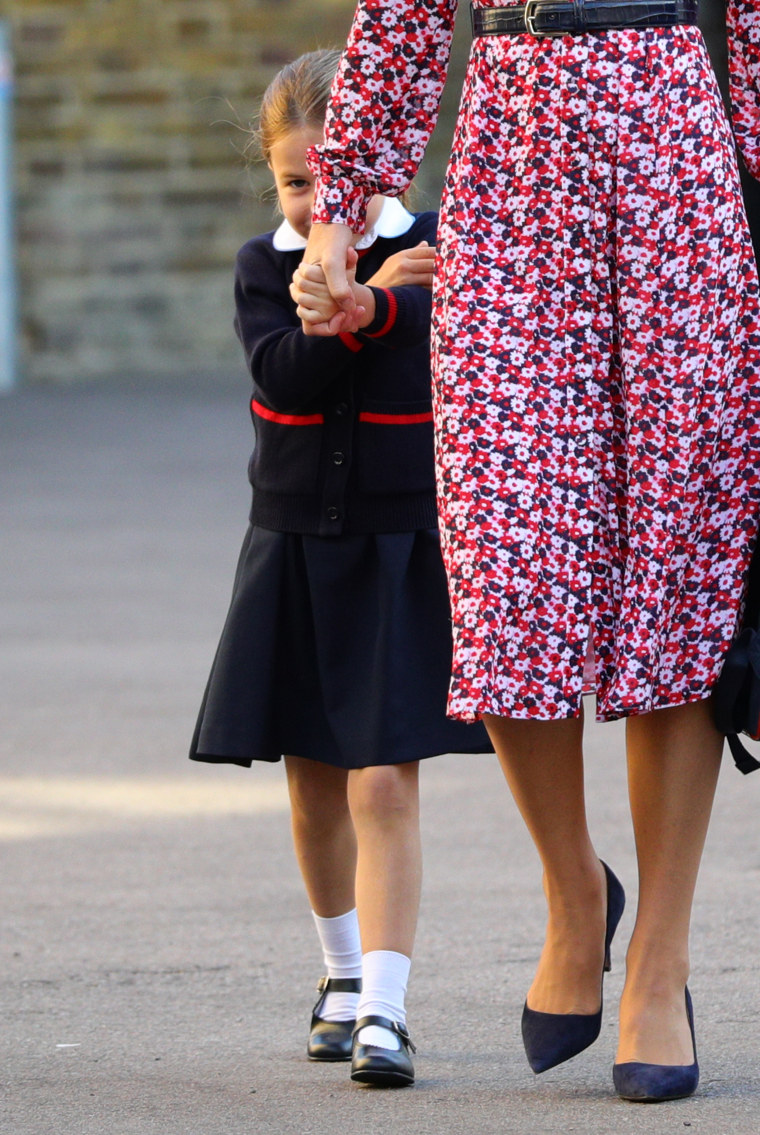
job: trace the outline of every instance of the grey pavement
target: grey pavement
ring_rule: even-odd
[[[491,757],[460,756],[431,759],[423,768],[424,895],[409,1001],[419,1083],[411,1090],[384,1092],[350,1085],[345,1065],[311,1066],[303,1054],[319,963],[307,905],[293,861],[281,765],[248,770],[192,765],[185,756],[199,699],[223,618],[248,505],[245,469],[249,445],[245,381],[212,389],[196,382],[153,389],[124,382],[103,387],[19,392],[0,402],[0,717],[0,1020],[3,1135],[245,1135],[508,1133],[698,1132],[702,1135],[755,1135],[760,1128],[760,1031],[758,957],[760,775],[745,779],[726,761],[695,909],[692,983],[703,1080],[696,1098],[658,1107],[625,1104],[611,1094],[611,1075],[625,938],[632,927],[636,880],[625,794],[622,726],[589,726],[589,808],[598,849],[625,881],[630,896],[605,987],[606,1011],[600,1042],[571,1063],[537,1078],[526,1068],[518,1018],[540,945],[544,916],[536,857]]]

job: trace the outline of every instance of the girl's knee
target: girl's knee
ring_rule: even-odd
[[[323,817],[332,812],[340,812],[347,809],[347,775],[345,771],[333,768],[308,759],[285,757],[288,787],[292,812],[307,818],[317,814]]]
[[[375,766],[351,771],[349,795],[353,815],[367,814],[385,816],[400,814],[416,813],[418,806],[418,792],[417,761],[409,764],[399,765]]]

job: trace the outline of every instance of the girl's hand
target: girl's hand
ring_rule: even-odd
[[[435,260],[435,248],[424,241],[415,247],[402,250],[388,257],[377,272],[367,281],[368,285],[387,288],[396,286],[417,285],[428,288],[432,288]]]
[[[328,324],[340,310],[328,290],[323,270],[319,265],[302,262],[294,272],[289,289],[291,297],[296,304],[296,312],[302,323],[311,325]]]
[[[331,336],[341,332],[358,330],[360,320],[365,313],[357,307],[348,274],[349,270],[355,266],[357,255],[352,246],[354,235],[351,229],[342,224],[312,224],[302,265],[318,265],[323,271],[326,285],[337,310],[328,320],[313,322],[301,319],[305,335]]]
[[[309,265],[302,262],[294,273],[289,290],[292,298],[297,305],[296,310],[303,326],[318,326],[322,324],[328,325],[339,310],[328,290],[322,268],[318,265]],[[355,274],[358,257],[352,248],[349,252],[349,266],[347,270],[347,277],[356,303],[357,329],[370,325],[375,316],[376,306],[374,294],[368,286],[356,282]]]

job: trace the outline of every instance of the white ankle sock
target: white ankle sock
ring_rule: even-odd
[[[356,1013],[357,1019],[372,1015],[382,1016],[406,1025],[405,998],[411,963],[410,959],[404,955],[393,951],[371,951],[362,956],[362,991]],[[378,1026],[367,1026],[359,1031],[358,1042],[397,1051],[401,1046],[398,1036],[386,1029]]]
[[[312,913],[322,948],[328,978],[360,978],[362,974],[362,956],[357,914],[355,908],[342,915],[331,918],[324,918]],[[322,1019],[331,1021],[355,1020],[359,994],[331,991],[326,996],[319,1014]]]

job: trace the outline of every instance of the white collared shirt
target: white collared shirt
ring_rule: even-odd
[[[384,197],[380,213],[373,227],[365,232],[354,245],[359,251],[370,247],[378,237],[389,238],[401,236],[409,230],[414,222],[414,217],[397,198]],[[308,240],[295,231],[287,220],[283,221],[273,235],[273,247],[279,251],[291,251],[305,249]]]

